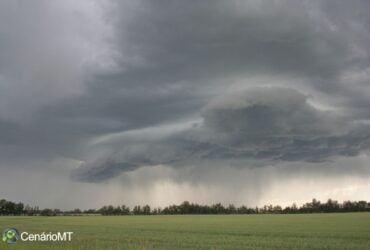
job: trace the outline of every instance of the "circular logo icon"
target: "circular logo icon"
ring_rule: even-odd
[[[3,241],[8,243],[11,244],[15,243],[19,238],[19,233],[17,229],[13,228],[8,228],[3,231],[2,238]]]

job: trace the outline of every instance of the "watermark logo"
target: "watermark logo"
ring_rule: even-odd
[[[4,230],[2,236],[2,241],[7,243],[10,244],[16,243],[19,239],[20,235],[17,229],[13,228],[8,228]]]
[[[31,242],[38,241],[44,242],[42,241],[50,241],[54,242],[59,241],[71,241],[72,239],[73,232],[58,232],[54,233],[50,232],[34,233],[25,232],[19,233],[18,229],[12,228],[8,228],[3,231],[2,237],[2,241],[7,243],[10,244],[16,243],[18,240],[23,241],[27,241]]]

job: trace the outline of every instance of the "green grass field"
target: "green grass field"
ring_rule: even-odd
[[[0,217],[0,229],[2,230],[7,227],[14,227],[21,231],[35,233],[65,231],[74,231],[72,242],[18,242],[14,244],[0,243],[0,249],[141,249],[363,249],[370,249],[370,213],[343,213],[341,214],[315,214],[293,215],[196,215],[170,216],[79,216],[35,217]]]

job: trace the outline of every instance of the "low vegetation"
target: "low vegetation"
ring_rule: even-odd
[[[283,250],[296,249],[357,249],[361,250],[369,249],[370,235],[370,213],[365,212],[357,213],[291,214],[287,215],[277,214],[225,215],[204,215],[132,216],[54,216],[50,217],[40,216],[0,216],[0,228],[15,227],[21,232],[40,233],[74,231],[71,242],[18,242],[9,246],[0,241],[0,249],[24,250],[63,249],[98,250],[103,249],[117,250],[126,249],[261,249],[279,249]]]

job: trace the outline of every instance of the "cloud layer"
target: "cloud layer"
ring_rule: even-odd
[[[282,170],[287,173],[299,165],[310,166],[299,171],[314,171],[325,176],[325,164],[336,166],[337,159],[357,159],[368,153],[370,142],[370,29],[369,4],[364,1],[272,1],[128,1],[65,1],[61,3],[40,0],[27,3],[0,1],[0,167],[1,171],[42,173],[82,186],[85,181],[103,190],[105,184],[144,170],[153,173],[150,169],[167,168],[180,172],[189,169],[211,173],[216,167],[227,171],[262,171],[273,166],[288,165]],[[344,174],[350,177],[359,173],[356,166],[338,167],[338,172],[332,171],[330,178]],[[193,183],[194,176],[182,175],[175,180],[175,185],[184,181]],[[204,186],[212,181],[204,177]]]
[[[116,176],[121,172],[134,170],[140,167],[162,165],[178,167],[183,166],[209,164],[207,165],[223,164],[227,166],[252,167],[268,165],[284,161],[297,161],[318,162],[323,161],[332,156],[354,156],[363,151],[369,149],[370,143],[369,126],[364,125],[353,128],[352,123],[345,118],[329,111],[318,110],[307,102],[307,97],[292,88],[255,88],[227,96],[223,96],[211,102],[203,109],[201,121],[179,131],[173,131],[169,130],[161,135],[156,134],[156,128],[145,131],[131,131],[117,135],[104,138],[94,145],[101,151],[108,152],[93,161],[85,163],[74,172],[74,176],[86,181],[99,181]]]

